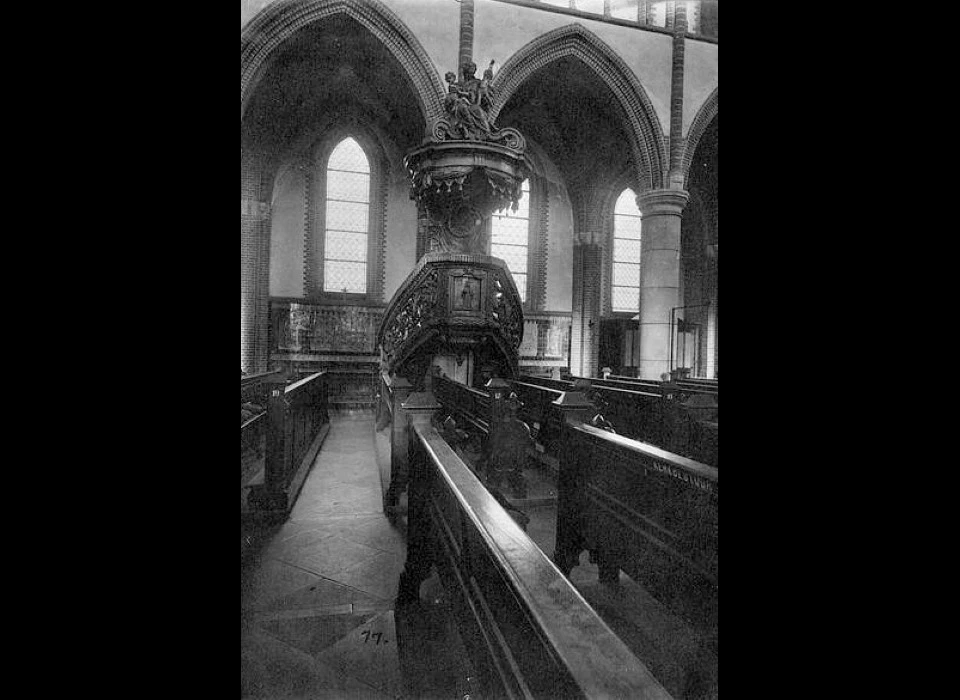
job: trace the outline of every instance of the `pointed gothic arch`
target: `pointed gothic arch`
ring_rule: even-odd
[[[286,41],[308,26],[341,15],[351,18],[375,36],[400,63],[414,88],[424,120],[424,133],[430,133],[434,124],[443,114],[444,88],[437,69],[416,37],[394,12],[378,0],[281,0],[266,8],[241,31],[241,121],[259,82],[269,67],[274,55]]]
[[[685,140],[682,162],[682,173],[685,184],[689,176],[693,163],[693,159],[703,137],[718,114],[718,88],[716,88],[701,108],[693,122]]]
[[[540,71],[555,62],[568,57],[576,58],[591,70],[616,98],[632,150],[633,160],[637,165],[636,181],[639,193],[664,187],[669,163],[667,140],[652,102],[634,73],[614,50],[595,34],[579,24],[572,24],[542,35],[520,50],[506,62],[491,86],[495,95],[490,117],[494,120],[522,85]]]

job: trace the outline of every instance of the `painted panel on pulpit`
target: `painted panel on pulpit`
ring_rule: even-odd
[[[480,279],[468,275],[453,278],[453,311],[461,311],[480,312],[482,284]]]

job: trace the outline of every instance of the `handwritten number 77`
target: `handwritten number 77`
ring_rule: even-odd
[[[379,645],[382,643],[386,643],[382,638],[382,632],[372,633],[368,630],[361,633],[364,638],[364,644],[369,643],[371,638],[375,640],[375,644]]]

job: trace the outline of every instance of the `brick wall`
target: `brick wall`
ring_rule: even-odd
[[[248,151],[241,150],[241,369],[250,373],[268,370],[267,345],[269,278],[269,240],[270,224],[269,203],[266,199],[262,184],[264,178],[260,159]]]

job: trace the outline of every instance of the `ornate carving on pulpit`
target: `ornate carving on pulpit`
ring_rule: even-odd
[[[439,270],[427,268],[411,294],[397,312],[390,326],[383,332],[382,349],[389,364],[393,364],[398,352],[411,336],[417,332],[436,315],[438,304],[439,278]]]
[[[524,150],[526,145],[523,137],[515,128],[497,129],[490,115],[491,103],[491,85],[495,61],[491,61],[482,80],[476,78],[477,64],[470,62],[463,66],[461,80],[454,72],[448,72],[445,77],[449,89],[444,104],[446,118],[437,122],[434,131],[436,141],[467,140],[492,142],[517,150]]]
[[[515,351],[519,349],[523,334],[523,316],[515,306],[507,301],[507,296],[504,285],[499,279],[495,283],[496,290],[492,312],[492,316]]]
[[[465,64],[460,80],[453,72],[447,73],[448,92],[445,102],[445,118],[436,122],[432,140],[407,155],[405,161],[412,183],[411,195],[429,216],[429,252],[489,255],[490,242],[486,222],[493,212],[511,208],[515,211],[522,195],[522,184],[529,172],[529,165],[525,157],[526,141],[516,129],[497,129],[490,116],[490,84],[493,78],[493,61],[481,80],[476,78],[476,64]]]
[[[508,209],[516,210],[522,195],[522,183],[526,176],[525,162],[521,154],[506,149],[482,148],[482,144],[474,144],[480,150],[475,153],[457,142],[419,150],[407,158],[412,183],[411,198],[423,206],[429,217],[428,232],[428,252],[440,252],[456,254],[488,254],[489,244],[486,221],[493,212]]]
[[[400,288],[389,305],[378,336],[384,371],[404,376],[415,386],[423,385],[433,356],[455,357],[459,368],[469,356],[468,373],[488,362],[499,366],[504,377],[517,375],[518,351],[524,330],[521,300],[504,262],[490,256],[491,241],[488,220],[495,211],[517,209],[530,168],[522,135],[511,129],[498,130],[487,114],[493,63],[480,81],[475,77],[476,65],[466,65],[460,80],[452,72],[446,76],[449,88],[446,104],[446,118],[438,122],[432,138],[406,155],[404,162],[411,181],[411,198],[417,201],[422,220],[418,223],[418,244],[427,248],[416,270]]]

